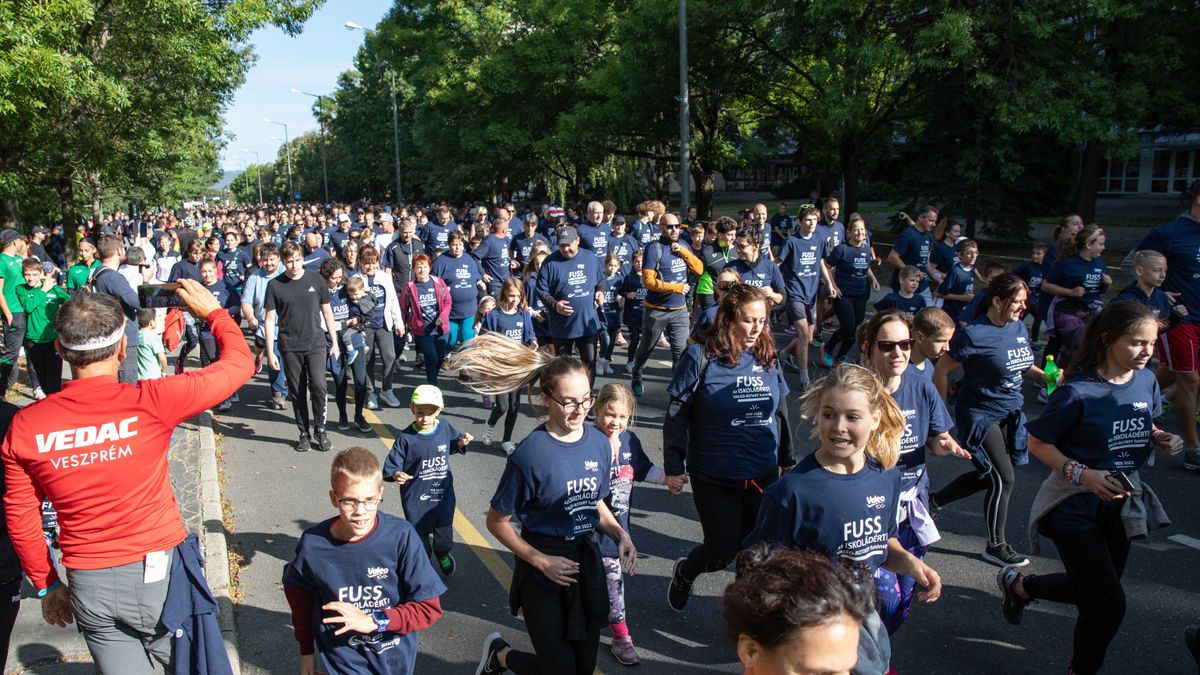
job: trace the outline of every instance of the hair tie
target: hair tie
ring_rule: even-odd
[[[120,341],[124,333],[124,325],[117,328],[114,332],[106,336],[94,337],[82,340],[76,343],[69,343],[60,336],[59,341],[63,348],[74,351],[83,351],[104,348],[115,344]]]

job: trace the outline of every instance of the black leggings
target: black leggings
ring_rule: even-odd
[[[964,473],[933,495],[938,505],[942,506],[985,490],[985,517],[988,533],[988,545],[995,546],[1006,542],[1005,531],[1009,501],[1015,482],[1015,475],[1004,433],[997,424],[993,424],[987,431],[982,444],[990,464],[986,469],[977,463],[978,470]]]
[[[487,422],[488,426],[494,426],[499,420],[501,416],[505,416],[503,442],[507,442],[511,440],[516,421],[519,413],[521,391],[519,388],[511,392],[494,396],[493,399],[494,403]]]
[[[1130,542],[1125,533],[1119,509],[1106,505],[1105,515],[1097,528],[1078,532],[1057,532],[1043,525],[1041,532],[1054,542],[1065,568],[1065,573],[1029,576],[1023,580],[1024,590],[1032,598],[1077,605],[1078,613],[1075,627],[1071,669],[1078,675],[1092,675],[1098,672],[1105,659],[1107,649],[1120,627],[1126,608],[1126,601],[1121,581],[1130,549]]]
[[[7,655],[9,650],[10,639],[20,607],[21,591],[21,577],[0,586],[0,672],[5,672]]]
[[[637,351],[641,341],[642,324],[641,320],[636,322],[630,322],[626,324],[629,332],[629,337],[627,343],[627,363],[634,363]]]
[[[589,380],[594,382],[597,353],[596,334],[574,338],[552,338],[556,356],[570,355],[577,350],[579,357],[583,362],[589,373]]]
[[[732,481],[719,484],[693,476],[691,480],[695,504],[703,532],[703,543],[693,548],[679,569],[686,580],[694,580],[699,574],[719,571],[726,568],[740,550],[742,540],[753,530],[761,503],[763,491],[778,478],[777,470],[752,481],[745,481],[735,486]]]
[[[312,407],[311,428],[317,433],[325,433],[327,411],[326,360],[328,351],[322,342],[320,348],[307,352],[282,352],[284,371],[289,391],[293,397],[292,406],[297,426],[302,436],[308,436],[310,432],[309,402],[305,401],[305,392],[308,392]]]
[[[352,377],[354,386],[354,421],[363,420],[363,408],[368,395],[367,359],[362,355],[355,359],[354,363],[347,365],[344,347],[339,357],[342,366],[340,376],[334,373],[335,395],[335,400],[340,423],[347,423],[347,390]]]
[[[858,325],[863,322],[865,315],[868,295],[853,297],[839,297],[834,300],[834,310],[839,323],[839,328],[830,339],[825,348],[827,353],[833,353],[835,358],[844,358],[853,346]]]
[[[29,368],[36,386],[40,386],[47,395],[59,392],[62,387],[62,379],[63,361],[54,348],[54,342],[37,343],[33,342],[27,342],[25,347]]]
[[[621,325],[619,308],[607,311],[601,314],[601,331],[598,336],[600,341],[599,354],[600,358],[611,361],[616,344],[616,340]]]
[[[585,641],[564,641],[564,626],[567,620],[562,593],[558,588],[548,588],[536,581],[531,579],[520,586],[519,603],[523,613],[526,629],[534,650],[534,654],[510,649],[506,657],[506,667],[517,675],[591,675],[595,669],[599,644],[599,630],[588,634]]]

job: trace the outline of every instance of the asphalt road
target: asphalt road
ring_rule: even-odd
[[[215,432],[224,435],[225,494],[237,513],[232,543],[246,555],[239,582],[243,595],[236,614],[244,673],[296,672],[299,659],[279,578],[303,529],[336,514],[327,497],[330,454],[298,454],[291,449],[297,433],[290,412],[267,409],[268,389],[259,375],[242,393],[242,403],[216,420]],[[996,567],[980,559],[984,531],[981,495],[943,508],[939,522],[943,537],[926,559],[945,579],[943,598],[934,605],[914,607],[909,620],[893,639],[895,668],[901,673],[998,673],[1024,675],[1066,672],[1075,608],[1038,602],[1027,609],[1023,625],[1012,627],[1002,619],[994,579]],[[701,538],[690,492],[674,498],[662,487],[640,484],[633,493],[632,536],[641,557],[637,575],[627,580],[628,623],[643,661],[639,671],[654,673],[740,673],[735,654],[723,632],[719,595],[733,575],[725,572],[700,577],[686,611],[677,614],[666,605],[665,594],[672,563]],[[1180,458],[1163,458],[1142,474],[1163,499],[1175,525],[1135,544],[1124,579],[1128,608],[1121,632],[1109,650],[1106,672],[1193,673],[1196,669],[1180,638],[1185,625],[1200,621],[1200,525],[1194,515],[1199,475],[1183,471]],[[467,455],[452,457],[459,512],[455,529],[457,569],[442,600],[445,616],[422,635],[417,673],[473,673],[483,636],[498,629],[517,647],[528,648],[521,621],[508,615],[506,591],[513,558],[485,531],[484,514],[505,460],[498,443],[489,448],[474,442]],[[652,460],[661,461],[661,426],[670,353],[658,348],[648,370],[646,397],[640,398],[635,428]],[[1025,525],[1034,493],[1048,470],[1035,461],[1019,470],[1008,530],[1009,541],[1021,551],[1029,551]],[[374,417],[375,435],[330,430],[336,450],[359,444],[385,456],[394,430],[413,421],[407,409],[383,409]],[[481,438],[485,413],[479,398],[448,377],[442,383],[447,403],[445,419]],[[930,469],[936,489],[970,467],[964,460],[935,458]],[[1036,573],[1062,570],[1049,541],[1027,570]],[[397,388],[403,401],[423,379],[423,372],[404,369]],[[625,669],[610,656],[604,635],[598,669],[609,674]],[[384,510],[401,514],[397,487],[385,485]],[[519,440],[536,425],[526,405],[514,438]],[[1040,411],[1035,390],[1027,388],[1026,413],[1033,417]],[[1184,534],[1183,544],[1167,538]],[[616,379],[602,376],[596,385]]]

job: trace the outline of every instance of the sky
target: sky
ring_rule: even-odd
[[[329,94],[334,90],[339,74],[353,67],[353,60],[367,33],[348,30],[343,26],[348,20],[373,29],[392,5],[392,0],[333,0],[324,4],[305,25],[302,34],[290,38],[277,27],[257,31],[252,38],[257,59],[225,115],[226,134],[232,136],[221,158],[221,166],[226,170],[242,170],[245,160],[251,163],[273,161],[280,147],[284,134],[284,127],[262,121],[267,118],[287,124],[287,137],[293,138],[318,127],[310,111],[315,98],[290,92],[291,87],[315,94]]]

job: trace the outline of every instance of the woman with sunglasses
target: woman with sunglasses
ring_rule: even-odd
[[[1036,366],[1023,318],[1029,291],[1023,280],[1012,273],[1003,273],[991,280],[977,308],[973,321],[956,332],[950,343],[949,351],[938,359],[933,382],[945,400],[949,374],[961,367],[963,372],[955,409],[959,443],[970,453],[976,470],[961,475],[932,496],[931,505],[935,509],[981,491],[986,491],[984,506],[988,540],[982,558],[997,565],[1024,566],[1030,561],[1007,544],[1005,530],[1009,500],[1015,483],[1014,465],[1029,462],[1023,407],[1022,378],[1041,382],[1045,373]]]
[[[683,611],[695,580],[700,574],[722,570],[734,559],[755,522],[765,489],[794,464],[785,400],[788,390],[767,323],[768,302],[766,289],[740,284],[723,289],[714,324],[699,343],[689,346],[678,364],[668,391],[670,397],[663,429],[664,468],[671,493],[679,495],[690,477],[704,541],[675,563],[667,600],[675,611]]]
[[[895,308],[875,314],[860,330],[859,341],[864,366],[876,374],[899,408],[905,420],[904,430],[900,438],[898,468],[901,478],[900,511],[897,537],[904,549],[923,561],[928,547],[941,538],[929,514],[929,482],[926,464],[926,453],[971,458],[948,433],[954,422],[931,380],[910,367],[910,355],[914,345],[904,314]],[[880,567],[875,574],[880,616],[889,634],[894,634],[906,619],[912,602],[916,579]]]
[[[630,575],[636,569],[636,549],[603,500],[609,495],[611,452],[609,439],[585,418],[594,401],[588,369],[580,359],[538,352],[498,333],[484,333],[467,343],[450,361],[450,367],[468,373],[468,386],[481,393],[498,395],[537,384],[548,420],[529,434],[510,456],[490,504],[486,522],[488,530],[517,557],[508,599],[513,616],[522,611],[534,654],[512,650],[498,632],[486,637],[477,675],[512,671],[518,675],[543,673],[591,675],[595,670],[601,629],[608,624],[609,605],[604,565],[594,532],[599,531],[616,541],[621,562]],[[511,525],[514,517],[522,524],[520,533]]]

